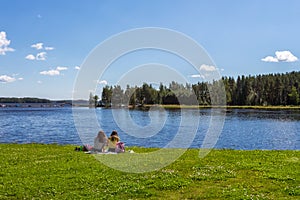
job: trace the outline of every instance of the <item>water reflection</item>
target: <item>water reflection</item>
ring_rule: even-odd
[[[266,110],[248,109],[227,109],[227,116],[230,117],[239,117],[239,119],[244,120],[242,119],[248,120],[267,119],[273,119],[283,121],[295,120],[298,121],[300,120],[300,110]]]

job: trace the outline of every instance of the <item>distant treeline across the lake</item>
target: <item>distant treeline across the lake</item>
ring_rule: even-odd
[[[51,101],[47,99],[33,98],[29,97],[19,98],[13,97],[9,98],[3,97],[1,98],[0,99],[0,103],[51,103]]]
[[[90,106],[106,106],[127,104],[129,102],[130,105],[157,104],[181,104],[192,105],[196,104],[203,105],[221,104],[234,105],[264,106],[269,105],[299,105],[300,101],[299,97],[300,91],[299,82],[300,84],[300,72],[291,72],[283,74],[274,74],[251,76],[239,76],[235,79],[232,77],[222,77],[222,79],[211,82],[199,82],[196,84],[181,84],[174,82],[171,83],[167,86],[160,84],[159,88],[155,88],[150,84],[144,83],[141,87],[136,86],[134,87],[127,85],[127,87],[124,91],[119,85],[113,86],[105,86],[102,91],[101,98],[99,102],[100,97],[91,93],[89,101]]]
[[[0,104],[33,104],[37,103],[38,104],[72,104],[72,100],[53,100],[37,98],[29,97],[18,98],[16,97],[0,97]],[[75,103],[79,102],[80,101],[76,101]]]

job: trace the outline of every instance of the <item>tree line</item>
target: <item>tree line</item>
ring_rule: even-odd
[[[219,80],[211,82],[199,82],[195,84],[180,84],[173,81],[167,87],[161,83],[158,88],[155,88],[150,84],[145,83],[141,86],[134,86],[134,87],[127,85],[126,89],[122,89],[120,85],[112,86],[105,86],[102,90],[101,96],[90,94],[89,102],[90,106],[113,106],[128,105],[161,104],[209,105],[240,105],[256,106],[279,105],[300,105],[300,89],[299,85],[300,79],[300,72],[291,72],[283,74],[272,74],[252,76],[238,76],[236,79],[232,77],[223,77]]]
[[[4,97],[0,98],[0,103],[51,103],[51,101],[47,99],[34,98],[30,97],[19,98],[13,97]]]

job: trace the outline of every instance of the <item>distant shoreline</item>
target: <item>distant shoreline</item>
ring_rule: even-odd
[[[300,110],[300,106],[249,106],[245,105],[239,106],[234,106],[226,105],[228,106],[219,105],[215,105],[211,106],[207,105],[179,105],[159,104],[151,105],[147,104],[147,105],[134,106],[130,105],[127,107],[130,109],[134,109],[147,110],[155,108],[174,109],[248,109],[267,110]],[[126,107],[117,106],[114,106],[110,107],[103,107],[106,108],[128,108]]]
[[[167,109],[189,109],[193,108],[206,109],[214,109],[212,108],[221,109],[253,109],[270,110],[300,110],[300,106],[217,106],[219,105],[210,106],[198,105],[200,106],[194,105],[161,105],[158,107],[161,107]],[[148,107],[150,108],[154,106],[150,105],[146,105],[146,107]]]
[[[148,110],[157,108],[172,109],[230,109],[247,109],[266,110],[300,110],[300,106],[220,106],[214,105],[216,106],[192,105],[150,105],[136,106],[134,107],[131,105],[127,106],[121,106],[103,107],[101,108],[110,109],[129,109],[144,110]],[[52,102],[50,103],[0,103],[0,108],[45,108],[66,107],[84,107],[88,108],[89,106],[85,104],[79,104],[65,103],[67,102],[60,103]]]

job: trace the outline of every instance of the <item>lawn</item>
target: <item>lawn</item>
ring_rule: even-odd
[[[172,164],[156,171],[144,173],[128,173],[109,168],[100,162],[92,155],[74,151],[74,146],[69,145],[17,144],[0,144],[1,169],[0,176],[0,199],[143,199],[147,198],[152,199],[300,199],[300,151],[258,150],[247,151],[233,150],[212,150],[205,158],[199,158],[199,149],[190,149]],[[137,153],[144,153],[157,150],[155,149],[131,147]],[[123,155],[104,155],[116,158]]]

